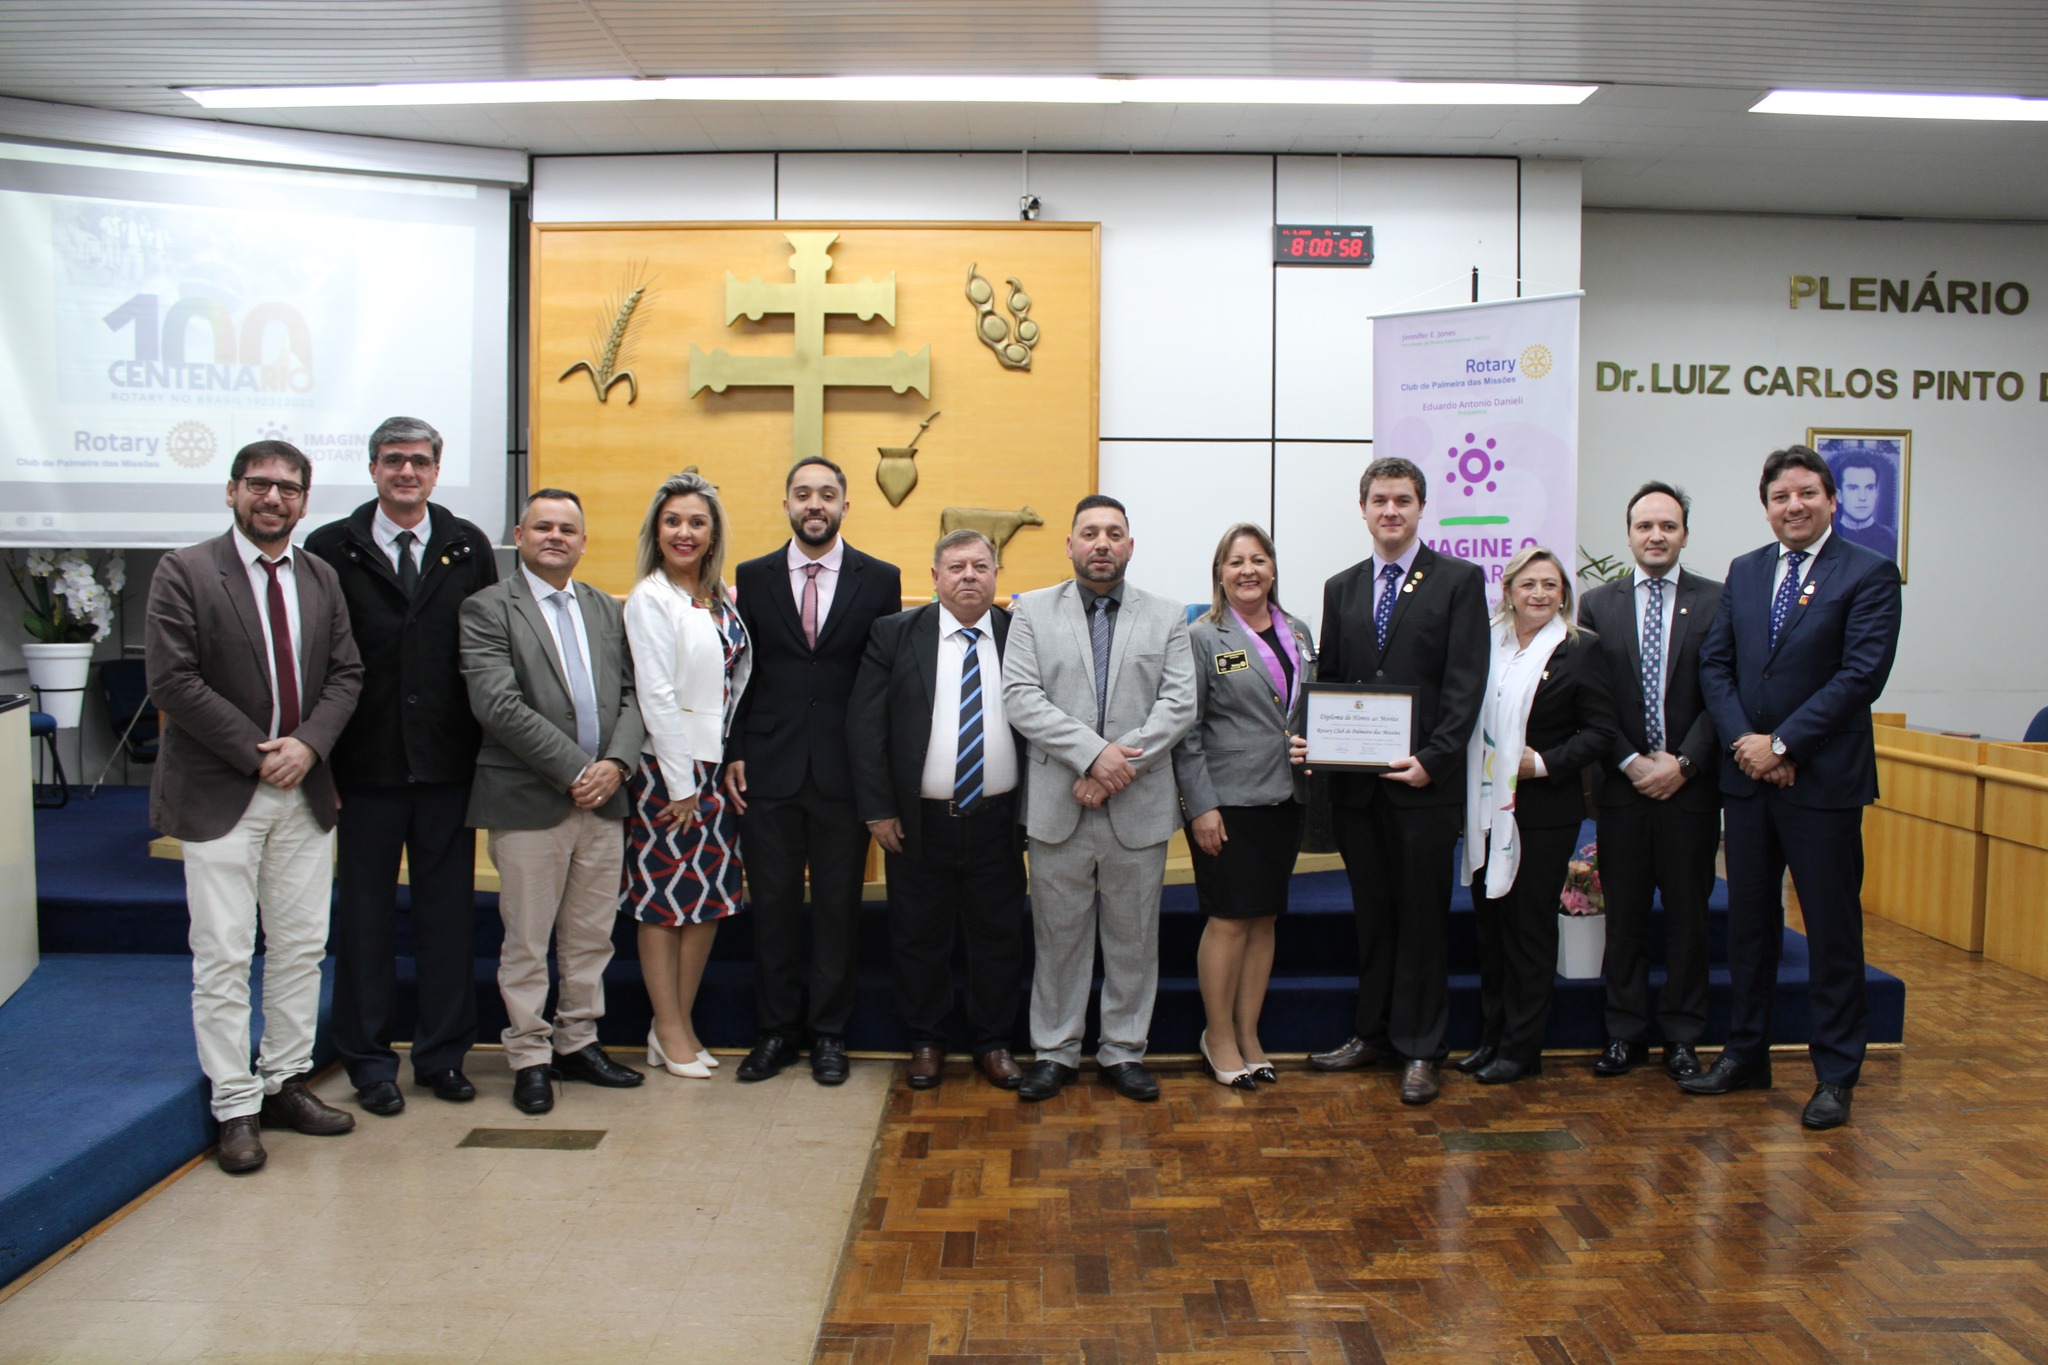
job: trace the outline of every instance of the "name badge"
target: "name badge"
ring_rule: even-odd
[[[1220,675],[1246,670],[1250,667],[1248,652],[1244,650],[1236,650],[1214,655],[1215,672]]]

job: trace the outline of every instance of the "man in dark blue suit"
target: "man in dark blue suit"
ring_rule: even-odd
[[[1732,760],[1721,765],[1730,907],[1730,956],[1734,1001],[1729,1040],[1713,1067],[1678,1084],[1693,1094],[1771,1086],[1769,1039],[1784,919],[1780,887],[1789,865],[1799,896],[1808,936],[1814,1036],[1809,1050],[1819,1083],[1801,1119],[1808,1128],[1829,1129],[1846,1122],[1865,1049],[1867,1020],[1860,892],[1863,874],[1862,809],[1879,795],[1870,708],[1884,688],[1895,657],[1901,617],[1901,578],[1895,563],[1832,532],[1837,492],[1827,463],[1815,450],[1796,444],[1768,456],[1759,488],[1776,543],[1733,560],[1701,661],[1701,690]]]

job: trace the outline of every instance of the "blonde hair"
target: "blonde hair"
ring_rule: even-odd
[[[1561,597],[1558,612],[1569,638],[1576,638],[1581,632],[1574,618],[1572,576],[1556,553],[1543,546],[1527,546],[1509,560],[1503,572],[1501,601],[1492,618],[1494,625],[1505,623],[1513,617],[1511,587],[1515,578],[1533,563],[1546,559],[1557,567],[1561,584]]]
[[[1212,558],[1212,606],[1204,618],[1219,626],[1229,605],[1222,581],[1223,567],[1235,540],[1241,536],[1252,536],[1273,565],[1275,577],[1267,595],[1269,608],[1276,609],[1280,606],[1277,593],[1277,554],[1272,540],[1265,530],[1256,524],[1246,522],[1233,525],[1223,535]]]
[[[643,579],[663,568],[660,540],[660,521],[662,512],[668,501],[679,496],[694,495],[703,499],[710,513],[712,525],[711,543],[699,563],[699,596],[712,596],[729,604],[731,600],[723,582],[723,567],[728,539],[728,523],[715,487],[693,469],[672,475],[658,487],[650,504],[639,535],[637,561],[638,576]]]

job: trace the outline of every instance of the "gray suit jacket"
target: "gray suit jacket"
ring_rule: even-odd
[[[151,582],[146,621],[145,665],[150,698],[168,719],[152,779],[151,824],[163,833],[185,840],[204,841],[227,835],[245,812],[260,780],[257,775],[272,722],[270,668],[255,594],[231,533],[164,555]],[[299,638],[294,642],[303,702],[299,727],[291,733],[321,757],[301,783],[312,814],[323,829],[331,829],[337,816],[332,772],[326,758],[355,709],[363,674],[338,580],[332,567],[301,547],[293,550],[293,578],[299,598]]]
[[[576,808],[567,791],[592,760],[576,743],[574,705],[554,639],[522,572],[517,571],[463,601],[460,615],[461,663],[471,707],[484,732],[468,813],[468,824],[475,828],[548,829],[558,824]],[[629,772],[638,764],[644,738],[620,603],[607,594],[580,582],[574,586],[590,643],[592,682],[600,713],[599,758],[619,760]],[[624,787],[595,813],[607,819],[624,819],[628,803]]]
[[[1111,798],[1106,808],[1117,840],[1129,849],[1144,848],[1165,841],[1181,823],[1171,752],[1194,722],[1196,693],[1183,605],[1126,584],[1112,640],[1104,736],[1095,731],[1096,698],[1092,649],[1079,586],[1071,580],[1017,598],[1004,659],[1003,704],[1011,724],[1026,740],[1026,829],[1032,839],[1060,843],[1077,828],[1081,808],[1072,795],[1072,785],[1111,741],[1143,749],[1135,782]]]
[[[1306,782],[1288,759],[1288,732],[1295,719],[1276,698],[1271,680],[1252,641],[1232,614],[1219,625],[1201,617],[1187,627],[1197,683],[1198,720],[1174,753],[1174,771],[1185,816],[1190,820],[1220,806],[1273,806],[1306,795]],[[1315,653],[1308,625],[1283,611],[1277,613],[1295,640],[1302,680],[1314,678]]]

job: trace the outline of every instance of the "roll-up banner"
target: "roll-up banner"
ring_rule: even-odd
[[[1373,318],[1374,396],[1374,458],[1401,456],[1421,467],[1429,484],[1419,536],[1436,551],[1477,562],[1486,570],[1490,605],[1499,602],[1506,563],[1525,546],[1541,545],[1554,550],[1570,575],[1577,567],[1576,507],[1580,291],[1563,294],[1378,315]]]

